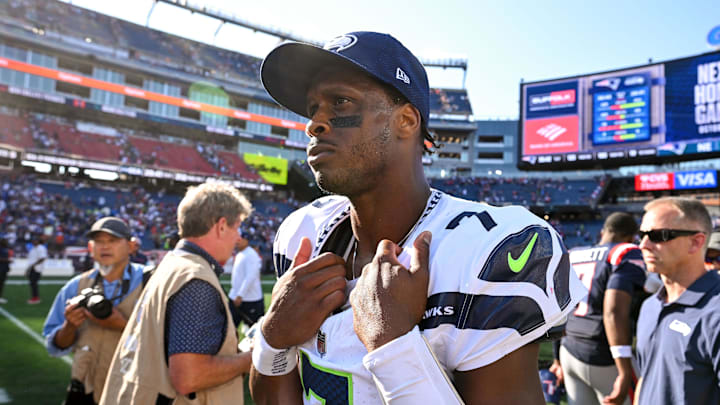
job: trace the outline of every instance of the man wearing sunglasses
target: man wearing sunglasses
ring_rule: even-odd
[[[641,240],[640,246],[648,270],[660,275],[664,286],[642,304],[637,327],[637,356],[641,377],[636,398],[639,405],[688,404],[720,404],[720,294],[720,273],[706,270],[704,264],[708,240],[712,230],[711,219],[705,206],[696,198],[664,197],[647,203],[639,233]]]

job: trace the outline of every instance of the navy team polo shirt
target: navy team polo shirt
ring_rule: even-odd
[[[665,303],[666,292],[664,287],[644,302],[639,317],[637,327],[637,354],[641,375],[643,379],[640,396],[640,405],[685,404],[720,404],[720,275],[716,271],[711,271],[699,278],[674,303]]]

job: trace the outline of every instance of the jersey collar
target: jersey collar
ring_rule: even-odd
[[[715,271],[709,271],[704,275],[702,276],[694,282],[682,293],[678,299],[671,303],[666,303],[663,305],[667,306],[675,304],[687,306],[695,306],[705,295],[710,290],[720,283],[720,274]],[[664,302],[667,296],[667,293],[664,286],[658,293],[658,299]]]

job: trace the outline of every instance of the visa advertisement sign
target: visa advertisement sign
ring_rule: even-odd
[[[714,170],[703,170],[697,171],[679,172],[675,173],[675,179],[674,183],[675,189],[686,189],[709,188],[713,188],[717,187],[717,172]]]
[[[717,188],[717,172],[714,170],[700,170],[698,171],[693,171],[657,173],[643,174],[635,176],[635,191],[641,191],[668,190],[696,189],[707,188]]]

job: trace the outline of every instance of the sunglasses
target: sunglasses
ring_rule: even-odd
[[[638,231],[638,236],[639,234],[641,241],[646,235],[651,242],[655,243],[666,242],[682,236],[689,236],[694,235],[698,233],[703,233],[702,231],[690,230],[661,229],[660,229],[653,229],[655,230],[643,231]]]

